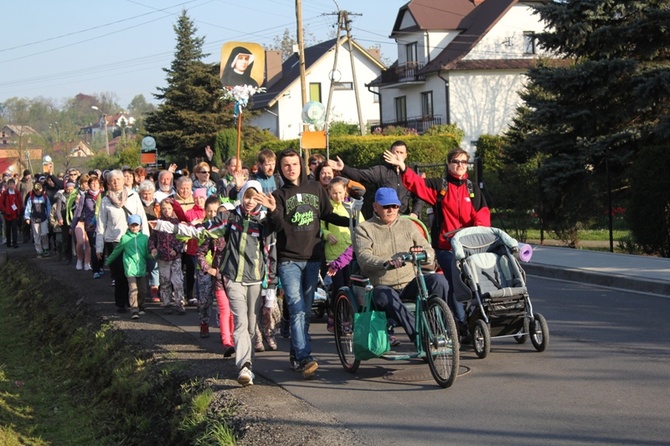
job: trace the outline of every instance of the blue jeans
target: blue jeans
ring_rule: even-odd
[[[436,259],[443,272],[444,276],[447,280],[449,287],[447,298],[447,303],[451,310],[457,323],[461,323],[462,324],[466,322],[466,318],[464,308],[462,303],[455,298],[454,293],[454,288],[452,272],[452,268],[454,256],[451,250],[436,249]]]
[[[295,357],[298,362],[311,358],[311,346],[308,332],[314,295],[317,285],[320,262],[311,261],[285,261],[278,264],[278,273],[284,292],[284,296],[288,303],[291,331],[291,340],[290,355]]]

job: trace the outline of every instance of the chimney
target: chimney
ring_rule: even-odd
[[[265,50],[266,74],[266,80],[265,87],[270,88],[280,80],[282,76],[282,68],[281,51],[275,51]]]
[[[369,47],[367,50],[367,51],[373,58],[379,62],[381,62],[381,49],[378,47]]]

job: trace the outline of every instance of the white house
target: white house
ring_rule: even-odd
[[[337,66],[334,71],[334,58],[337,38],[305,48],[305,69],[308,101],[318,101],[327,106],[331,80],[334,86],[328,122],[339,121],[358,124],[359,120],[356,103],[348,39],[341,38]],[[279,73],[273,73],[268,59],[267,79],[267,92],[254,94],[249,109],[261,111],[260,115],[250,118],[250,123],[267,130],[283,140],[298,138],[302,129],[302,105],[299,62],[297,54],[293,54],[281,64]],[[365,127],[379,124],[379,112],[378,95],[365,86],[378,77],[385,67],[379,60],[378,55],[373,55],[352,40],[353,58],[360,100],[361,113]]]
[[[544,26],[532,8],[542,1],[494,0],[412,0],[399,9],[391,36],[397,42],[398,60],[369,85],[379,87],[381,126],[396,125],[415,128],[421,133],[434,124],[456,124],[465,131],[464,148],[474,151],[479,134],[498,134],[507,128],[520,102],[519,91],[523,88],[525,71],[534,65],[539,57],[552,57],[536,47],[535,34],[544,31]]]

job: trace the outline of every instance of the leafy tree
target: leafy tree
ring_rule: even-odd
[[[545,220],[558,234],[576,241],[576,230],[605,210],[608,180],[612,190],[621,192],[614,199],[623,200],[621,194],[627,190],[630,166],[639,152],[662,135],[667,139],[669,128],[670,72],[668,68],[670,30],[666,25],[670,19],[669,0],[633,1],[611,0],[583,0],[579,1],[554,1],[538,6],[539,16],[546,22],[548,31],[537,36],[540,46],[566,57],[566,63],[558,64],[547,62],[540,63],[528,72],[529,84],[521,96],[525,103],[508,134],[510,145],[506,153],[510,160],[526,163],[540,155],[541,164],[537,170],[540,181]]]
[[[162,101],[157,110],[149,114],[145,121],[146,131],[155,138],[161,153],[166,153],[174,161],[183,162],[203,155],[205,146],[212,143],[218,130],[232,124],[230,105],[220,100],[221,90],[217,66],[200,61],[208,55],[202,52],[204,38],[195,36],[197,29],[185,11],[183,11],[174,27],[177,42],[175,56],[170,68],[164,70],[167,74],[167,87],[159,87],[155,98]]]
[[[294,33],[291,33],[287,27],[281,36],[274,36],[272,44],[268,46],[268,50],[279,51],[281,52],[282,61],[286,61],[294,52],[294,46],[297,45],[297,39]],[[303,30],[303,36],[305,47],[310,46],[317,42],[313,33],[307,30]]]

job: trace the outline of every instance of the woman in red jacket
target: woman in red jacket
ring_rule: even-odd
[[[5,229],[6,243],[7,247],[19,248],[17,239],[18,235],[18,229],[21,221],[20,217],[23,215],[22,206],[22,199],[21,194],[15,189],[15,180],[12,178],[7,181],[7,187],[4,192],[0,195],[0,211],[1,211],[5,221]]]
[[[465,227],[480,226],[490,226],[490,212],[482,193],[477,184],[469,179],[467,169],[469,162],[469,156],[466,150],[458,148],[450,151],[447,156],[447,165],[445,178],[435,178],[425,179],[405,166],[404,161],[389,151],[384,152],[384,158],[388,163],[398,166],[401,172],[403,185],[420,199],[433,206],[434,220],[431,230],[432,244],[436,252],[436,259],[449,283],[449,295],[453,294],[452,266],[453,256],[451,249],[450,239],[457,230]],[[452,309],[461,329],[464,330],[465,316],[462,306]],[[450,296],[449,302],[453,301]]]

